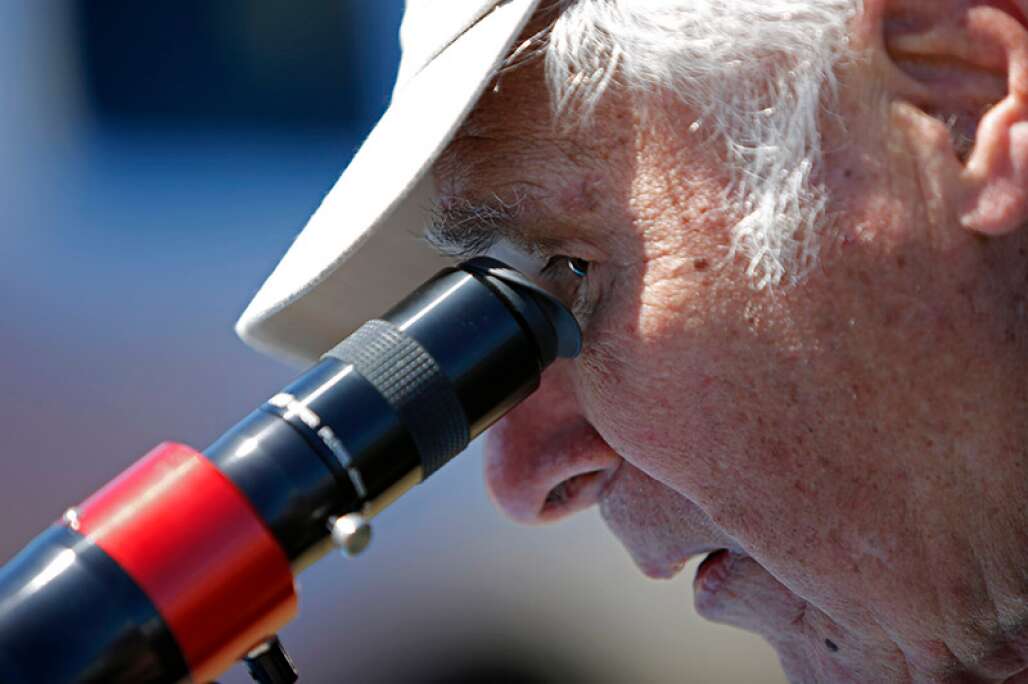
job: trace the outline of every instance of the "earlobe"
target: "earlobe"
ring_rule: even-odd
[[[1028,224],[1028,99],[1012,93],[983,117],[978,128],[975,145],[963,174],[964,197],[960,209],[960,221],[965,228],[987,235],[997,236],[1010,233]]]

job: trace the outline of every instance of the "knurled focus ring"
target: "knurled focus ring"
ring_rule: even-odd
[[[420,454],[425,478],[463,450],[469,442],[469,428],[466,416],[451,383],[434,359],[415,341],[389,322],[372,319],[326,354],[349,364],[378,390],[400,416]]]

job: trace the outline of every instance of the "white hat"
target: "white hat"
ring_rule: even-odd
[[[429,169],[478,100],[532,14],[539,0],[408,0],[400,35],[403,53],[391,104],[354,158],[236,323],[236,331],[249,345],[280,358],[301,362],[313,361],[364,322],[379,315],[448,262],[421,239],[432,192]]]

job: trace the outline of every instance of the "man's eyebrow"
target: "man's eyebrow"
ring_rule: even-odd
[[[477,202],[461,197],[445,197],[437,199],[433,204],[430,221],[425,233],[425,239],[435,248],[445,255],[458,258],[466,258],[483,254],[501,240],[506,240],[520,246],[531,246],[530,241],[520,228],[519,223],[524,196],[518,195],[511,202],[494,195],[491,200]]]

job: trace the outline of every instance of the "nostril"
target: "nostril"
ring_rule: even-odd
[[[552,522],[599,502],[622,461],[591,425],[581,417],[558,414],[556,420],[552,415],[555,402],[545,394],[545,384],[538,394],[517,408],[491,429],[485,448],[485,477],[491,496],[504,513],[523,524],[540,524]]]
[[[565,515],[589,506],[595,503],[606,482],[610,471],[601,469],[573,476],[564,480],[550,490],[547,495],[539,514],[540,520],[548,520]]]

